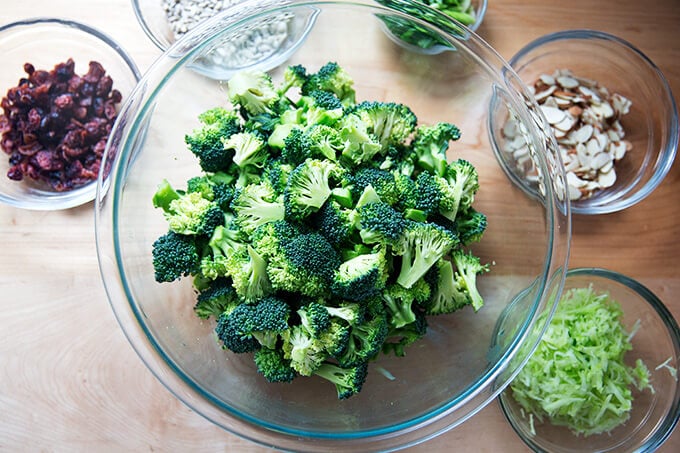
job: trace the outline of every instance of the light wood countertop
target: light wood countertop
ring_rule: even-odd
[[[221,430],[176,400],[146,368],[126,340],[108,304],[99,273],[95,247],[93,202],[77,208],[58,212],[24,211],[0,204],[0,451],[164,451],[173,452],[224,451],[259,452],[268,450]],[[528,42],[545,33],[572,28],[592,28],[612,33],[633,43],[659,66],[669,81],[677,101],[680,97],[680,2],[676,0],[570,0],[491,0],[479,34],[507,59]],[[680,321],[680,225],[680,168],[676,164],[659,188],[649,198],[624,212],[598,217],[574,217],[570,267],[591,266],[608,268],[636,278],[657,294]],[[115,37],[132,56],[143,72],[160,53],[137,24],[130,0],[56,0],[4,1],[0,10],[0,24],[35,16],[54,16],[83,21]],[[495,401],[462,425],[409,451],[521,452],[528,451],[502,416]],[[680,452],[680,432],[677,428],[660,452]]]

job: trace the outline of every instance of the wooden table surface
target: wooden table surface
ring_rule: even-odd
[[[0,451],[237,451],[258,452],[267,450],[221,430],[180,403],[151,375],[125,339],[108,304],[98,270],[94,236],[93,202],[77,208],[58,212],[24,211],[0,204]],[[522,0],[492,0],[479,32],[506,60],[529,41],[545,33],[572,28],[591,28],[613,33],[635,44],[657,64],[668,79],[678,101],[680,93],[680,0]],[[676,165],[652,196],[624,212],[598,217],[574,217],[571,267],[599,265],[637,278],[664,300],[676,318],[680,320],[680,267],[680,168]],[[0,25],[32,16],[58,16],[83,21],[111,35],[127,49],[143,72],[159,54],[137,23],[130,0],[3,0],[0,10]],[[528,450],[506,423],[495,401],[462,425],[409,451],[520,452]],[[676,430],[660,451],[680,452],[680,430]]]

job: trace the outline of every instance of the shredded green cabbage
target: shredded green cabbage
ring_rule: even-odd
[[[650,372],[639,358],[633,368],[624,363],[624,354],[632,349],[631,338],[633,333],[626,332],[621,320],[623,314],[620,305],[610,297],[608,293],[598,294],[590,286],[586,288],[576,288],[566,291],[557,307],[553,318],[535,352],[511,384],[512,394],[516,401],[531,415],[541,422],[546,420],[555,425],[566,426],[574,433],[585,436],[607,432],[624,423],[629,418],[633,400],[632,386],[653,391],[649,381]]]

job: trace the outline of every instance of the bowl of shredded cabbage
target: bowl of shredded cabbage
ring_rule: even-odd
[[[256,0],[202,22],[176,42],[151,66],[122,110],[105,154],[111,177],[99,183],[95,217],[99,263],[110,304],[130,343],[155,376],[182,402],[218,426],[254,442],[287,451],[387,451],[417,444],[462,423],[497,397],[537,339],[531,333],[564,281],[570,238],[569,205],[556,146],[527,89],[498,54],[464,25],[413,1],[266,1]],[[293,45],[270,58],[244,65],[237,60],[217,78],[200,74],[194,66],[220,46],[284,15],[294,24]],[[543,179],[542,192],[530,196],[507,177],[493,146],[498,124],[511,113],[521,121]],[[436,39],[437,53],[424,52],[395,43],[385,32],[386,23],[412,24]]]
[[[499,399],[504,414],[523,441],[535,451],[551,452],[618,451],[654,451],[668,438],[680,418],[680,390],[678,386],[677,371],[680,355],[680,331],[676,322],[661,300],[639,282],[613,271],[595,268],[579,268],[568,271],[564,290],[550,322],[536,349]]]

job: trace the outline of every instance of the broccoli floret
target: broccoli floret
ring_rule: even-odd
[[[306,67],[299,65],[290,65],[286,67],[283,73],[283,80],[277,91],[280,97],[285,96],[291,88],[295,87],[300,88],[304,85],[308,78]]]
[[[232,150],[233,154],[232,161],[241,169],[251,165],[261,167],[268,156],[268,151],[265,145],[265,142],[261,134],[253,132],[240,132],[232,135],[224,141],[224,145],[225,149]]]
[[[466,290],[459,285],[460,281],[455,278],[452,262],[442,258],[436,265],[437,280],[431,298],[426,302],[421,304],[425,309],[426,315],[436,315],[452,313],[471,303],[471,300]]]
[[[331,318],[329,327],[319,335],[319,340],[325,350],[330,357],[335,358],[340,356],[346,351],[350,336],[350,326],[338,320]]]
[[[315,124],[308,128],[305,132],[307,142],[309,146],[310,154],[313,157],[325,158],[336,161],[338,155],[344,148],[344,144],[339,131],[332,127],[325,124]]]
[[[313,338],[312,334],[305,328],[300,325],[294,325],[287,330],[282,336],[283,340],[282,348],[285,359],[290,360],[291,367],[298,373],[303,376],[311,376],[321,365],[328,355],[324,348],[324,343],[319,339]]]
[[[474,200],[474,197],[479,188],[479,182],[477,170],[469,161],[462,159],[458,159],[449,164],[446,169],[444,177],[450,187],[451,199],[446,208],[441,210],[441,214],[453,221],[455,221],[457,214],[470,208]]]
[[[272,187],[266,183],[251,184],[236,190],[230,206],[237,216],[233,222],[247,234],[252,234],[257,227],[267,223],[283,219],[285,213],[282,196],[278,196]]]
[[[316,90],[331,92],[341,101],[344,106],[350,105],[355,103],[355,91],[353,87],[354,81],[342,67],[335,62],[329,62],[320,68],[316,73],[308,75],[307,79],[302,86],[302,94],[308,94]]]
[[[280,97],[269,74],[265,72],[256,70],[243,70],[234,74],[227,84],[227,93],[228,97],[233,104],[242,108],[247,114],[246,116],[272,112],[275,104],[279,101]]]
[[[170,230],[180,234],[189,235],[203,235],[210,236],[216,227],[224,224],[224,214],[217,204],[203,197],[200,192],[184,192],[180,193],[174,190],[165,179],[159,186],[153,197],[154,206],[162,209]]]
[[[227,258],[231,255],[240,253],[245,250],[246,245],[244,237],[240,229],[233,228],[233,222],[228,225],[220,226],[216,227],[208,243],[210,254],[204,254],[200,263],[200,272],[203,277],[213,280],[225,276],[229,274]]]
[[[341,161],[346,165],[350,167],[356,167],[365,164],[370,164],[376,155],[381,152],[382,147],[378,139],[369,132],[367,124],[363,122],[359,115],[350,113],[342,117],[335,126],[339,132],[340,138],[344,145],[340,155]]]
[[[415,319],[414,321],[401,327],[390,329],[382,349],[383,353],[388,355],[392,353],[397,357],[401,357],[405,355],[405,348],[425,336],[428,326],[427,319],[422,309],[414,308]]]
[[[384,248],[380,248],[379,250],[373,253],[357,256],[342,263],[335,272],[331,287],[332,293],[340,298],[352,301],[360,301],[377,295],[383,290],[387,277],[388,268]]]
[[[226,169],[232,163],[233,151],[224,148],[223,140],[240,131],[238,115],[234,112],[221,107],[217,107],[201,113],[198,117],[200,125],[189,134],[185,135],[185,142],[190,150],[199,160],[200,167],[207,172],[214,172]]]
[[[398,245],[395,249],[394,253],[401,256],[401,268],[396,281],[405,288],[410,288],[442,257],[458,244],[458,238],[450,231],[433,223],[407,221],[408,225],[401,237]]]
[[[302,96],[297,104],[302,111],[304,122],[303,126],[307,128],[319,124],[332,126],[344,115],[343,106],[340,101],[333,93],[319,90],[314,90],[306,96]]]
[[[263,172],[263,180],[269,184],[277,195],[283,195],[289,175],[295,167],[295,166],[283,162],[281,158],[270,158],[266,163]]]
[[[193,236],[187,236],[170,231],[155,240],[152,246],[152,262],[154,270],[154,277],[157,282],[171,282],[183,276],[188,276],[197,272],[199,268],[200,258],[195,239]]]
[[[386,203],[380,201],[363,205],[358,209],[359,221],[359,231],[362,241],[366,244],[380,244],[393,246],[402,240],[403,235],[408,223],[401,213],[397,211]]]
[[[235,253],[228,255],[225,263],[228,276],[232,278],[234,287],[238,295],[244,300],[250,302],[254,301],[266,296],[272,292],[272,286],[267,271],[267,262],[250,244],[245,247],[245,250],[240,249]]]
[[[450,185],[448,180],[442,177],[426,172],[421,172],[416,179],[416,204],[415,208],[423,213],[426,219],[429,219],[440,214],[445,217],[451,220],[455,218],[459,203],[459,198],[458,193],[453,186]]]
[[[290,173],[284,195],[284,202],[286,218],[299,220],[304,218],[313,212],[318,211],[332,193],[332,186],[342,178],[342,168],[330,161],[317,159],[307,159]]]
[[[475,256],[472,252],[461,249],[456,249],[451,254],[451,258],[455,267],[455,272],[454,276],[457,286],[467,293],[471,304],[476,312],[483,306],[483,299],[477,288],[477,275],[488,271],[488,265],[482,265],[479,257]]]
[[[270,256],[267,268],[273,287],[278,290],[293,292],[312,297],[324,296],[328,293],[334,270],[340,265],[340,259],[339,254],[323,236],[315,232],[297,235],[284,243],[279,243],[280,252]]]
[[[391,145],[403,145],[415,130],[417,125],[417,118],[410,108],[403,104],[391,102],[365,101],[353,106],[349,111],[358,115],[368,126],[368,131],[374,135],[385,149]]]
[[[255,351],[253,358],[259,373],[261,373],[268,382],[279,383],[288,383],[294,380],[297,375],[294,369],[291,367],[290,360],[285,359],[282,349],[272,349],[264,347]]]
[[[293,128],[284,140],[284,146],[281,152],[281,161],[286,164],[297,166],[304,162],[307,159],[311,157],[311,143],[308,137],[302,129],[298,128]]]
[[[380,200],[392,206],[398,205],[401,196],[394,175],[390,172],[372,167],[365,167],[358,170],[347,178],[350,185],[353,197],[358,198],[367,186],[371,185],[378,195]]]
[[[228,314],[241,303],[230,279],[222,277],[210,282],[207,288],[201,291],[198,295],[194,310],[199,318],[206,319],[213,317],[217,319],[223,312]]]
[[[311,214],[308,218],[309,224],[329,241],[333,246],[343,248],[341,245],[349,242],[356,231],[353,218],[352,211],[345,208],[333,199],[328,199],[317,212]]]
[[[467,245],[471,243],[480,241],[487,227],[488,222],[486,215],[471,207],[463,212],[459,212],[454,223],[455,228],[462,244]]]
[[[350,330],[350,336],[346,350],[342,355],[336,358],[341,367],[352,367],[367,362],[375,357],[380,351],[388,333],[388,324],[386,316],[384,312],[375,313],[375,316],[366,318],[363,322],[353,325]]]
[[[430,299],[431,288],[423,279],[419,279],[411,288],[405,288],[399,284],[390,284],[382,294],[391,328],[399,328],[416,321],[416,316],[413,306],[417,304],[424,303]]]
[[[416,156],[416,165],[420,168],[433,174],[443,177],[446,171],[447,163],[446,152],[449,146],[449,142],[460,138],[460,131],[457,126],[450,123],[440,122],[433,125],[421,125],[417,127],[412,144],[412,149]]]
[[[353,367],[343,368],[331,363],[324,363],[315,370],[314,374],[327,380],[335,385],[337,393],[339,399],[345,399],[350,397],[355,394],[360,392],[367,376],[367,364],[363,363]]]
[[[365,308],[360,303],[348,302],[344,302],[338,306],[325,306],[332,319],[335,318],[341,319],[350,326],[354,326],[363,323],[365,319],[366,312]]]
[[[306,329],[313,338],[317,338],[330,327],[330,316],[325,306],[318,302],[310,302],[297,310],[297,313],[300,318],[300,325]]]
[[[289,306],[283,301],[275,297],[266,297],[254,304],[241,303],[228,313],[223,313],[218,320],[216,330],[218,337],[223,343],[225,347],[237,353],[242,352],[251,352],[263,347],[275,350],[279,336],[289,329],[288,320],[290,313]]]

